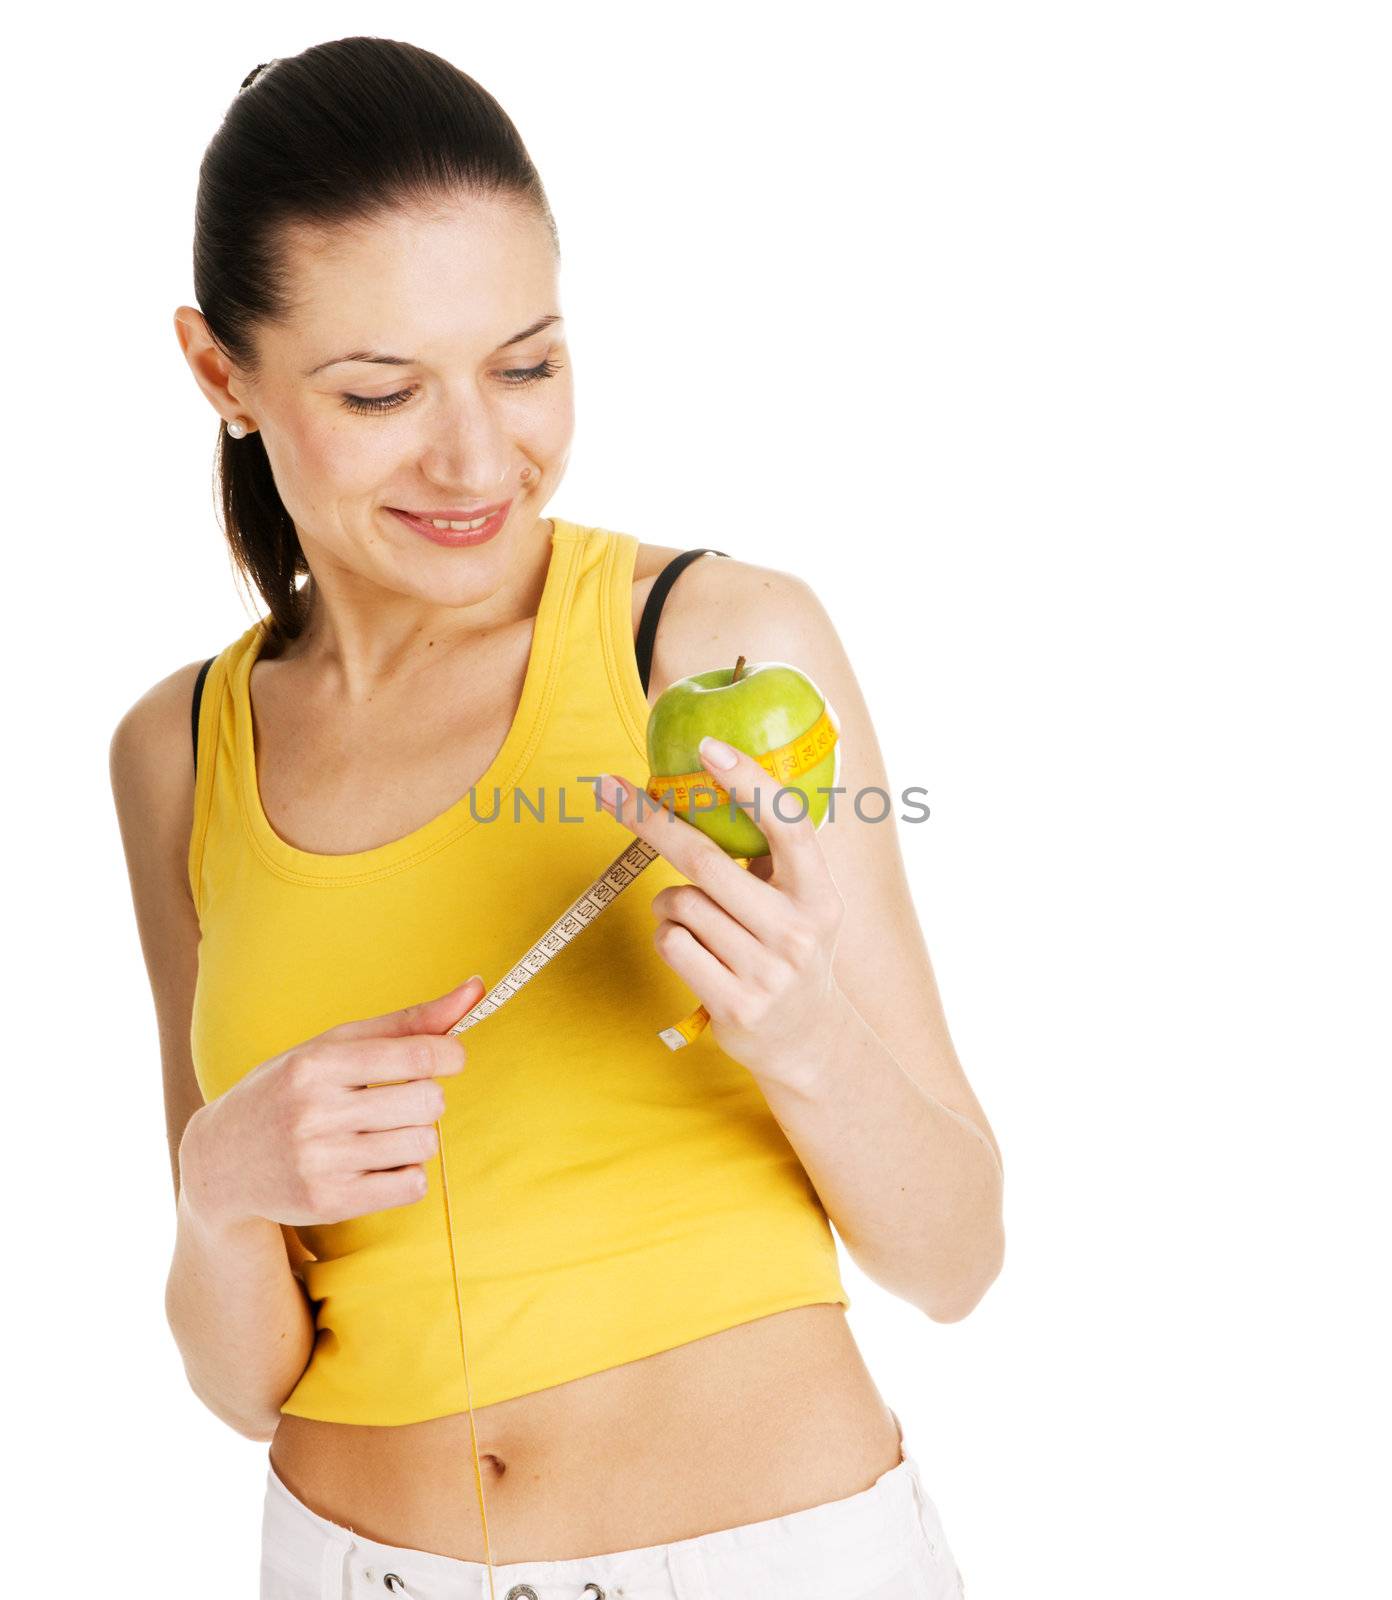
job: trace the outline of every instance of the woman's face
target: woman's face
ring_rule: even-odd
[[[435,210],[402,211],[332,234],[299,226],[286,235],[293,310],[285,324],[258,331],[262,369],[253,383],[230,379],[242,411],[261,432],[280,495],[293,519],[316,581],[343,595],[382,588],[446,607],[468,603],[492,592],[564,474],[573,431],[573,390],[559,302],[557,259],[546,222],[518,203],[465,197]],[[395,516],[391,508],[426,513],[493,506],[512,501],[501,531],[481,547],[453,549],[437,545]]]

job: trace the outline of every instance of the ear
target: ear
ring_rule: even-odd
[[[198,385],[220,417],[227,421],[242,415],[250,423],[241,380],[213,338],[203,315],[196,307],[180,305],[174,314],[174,327],[181,349]]]

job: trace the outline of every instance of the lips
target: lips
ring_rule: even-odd
[[[501,502],[472,509],[450,508],[440,509],[390,508],[427,521],[433,519],[456,521],[470,521],[487,516],[491,516],[505,509],[511,502]]]
[[[506,524],[512,502],[506,502],[491,515],[470,519],[451,517],[437,521],[401,510],[388,508],[389,512],[400,523],[438,546],[449,548],[462,548],[484,544],[497,536]]]

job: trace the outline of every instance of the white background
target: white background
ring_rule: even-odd
[[[6,1583],[15,1593],[252,1596],[266,1449],[227,1430],[189,1390],[161,1306],[174,1226],[154,1020],[107,779],[107,741],[122,712],[159,677],[218,651],[250,623],[212,510],[213,415],[178,353],[171,313],[191,298],[191,215],[198,162],[240,80],[257,62],[356,32],[404,38],[445,55],[500,97],[536,160],[557,216],[580,425],[553,512],[678,547],[706,545],[807,578],[832,612],[872,708],[895,786],[925,785],[933,817],[899,832],[957,1047],[1005,1152],[1008,1245],[1005,1272],[964,1322],[937,1326],[845,1265],[855,1334],[937,1501],[972,1598],[1387,1595],[1387,1449],[1388,798],[1389,56],[1372,6],[1215,3],[799,7],[264,5],[31,12],[5,74],[12,284],[7,318],[9,847],[13,900],[7,1134],[10,1511]]]

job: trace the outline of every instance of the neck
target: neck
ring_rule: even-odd
[[[502,574],[480,597],[455,605],[425,604],[414,596],[387,591],[329,560],[311,560],[309,615],[302,633],[281,652],[281,660],[299,659],[336,677],[338,697],[351,704],[364,703],[460,650],[467,650],[501,629],[536,616],[549,565],[554,522],[540,518],[529,530],[511,540],[510,552],[488,552],[488,571]],[[480,585],[487,585],[487,573],[480,573]]]

